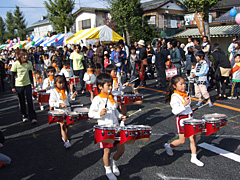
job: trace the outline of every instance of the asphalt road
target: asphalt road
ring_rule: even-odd
[[[240,178],[239,164],[236,160],[240,157],[240,131],[239,110],[240,100],[223,100],[215,101],[216,91],[212,89],[211,94],[215,107],[205,107],[195,112],[194,118],[201,119],[202,115],[209,113],[223,113],[228,115],[228,121],[227,126],[223,127],[216,135],[205,136],[204,134],[197,136],[197,144],[206,143],[238,155],[238,157],[233,160],[198,146],[198,158],[205,163],[205,167],[198,167],[190,162],[190,155],[189,141],[187,140],[185,144],[175,148],[173,158],[167,155],[163,146],[165,142],[170,142],[177,137],[174,116],[169,105],[164,103],[165,94],[163,89],[158,89],[154,88],[155,80],[147,81],[147,88],[143,88],[139,90],[144,96],[143,104],[137,105],[127,106],[129,114],[140,108],[143,110],[127,120],[127,124],[151,125],[152,129],[152,134],[149,142],[136,142],[132,145],[126,145],[126,151],[118,163],[121,174],[117,179],[122,180],[132,179],[135,180],[172,179],[198,179],[223,180],[227,179],[236,180]],[[48,110],[42,111],[37,110],[38,120],[38,125],[33,125],[29,122],[25,123],[21,122],[18,107],[17,97],[9,91],[0,95],[0,127],[4,132],[6,140],[4,147],[0,148],[0,152],[5,154],[11,157],[12,161],[10,166],[0,169],[0,180],[22,180],[33,179],[50,180],[54,179],[59,180],[69,180],[73,179],[78,180],[106,180],[102,159],[103,152],[96,143],[94,145],[94,135],[92,129],[96,122],[93,120],[87,120],[71,125],[69,135],[72,146],[69,150],[65,149],[61,140],[60,131],[58,124],[48,125]],[[74,104],[83,104],[88,108],[90,105],[90,97],[85,95],[78,97]],[[198,102],[193,98],[192,103],[192,108]],[[39,109],[39,105],[35,102],[36,109]]]

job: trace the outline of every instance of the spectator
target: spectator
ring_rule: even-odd
[[[179,50],[177,46],[177,40],[173,39],[173,41],[172,39],[170,43],[171,47],[170,52],[171,60],[173,63],[176,68],[177,66],[178,75],[181,75],[181,66],[182,68],[181,61],[181,55]]]
[[[96,40],[95,43],[97,50],[96,48],[96,52],[92,53],[95,55],[94,60],[95,65],[97,63],[101,64],[101,65],[103,69],[104,57],[104,50],[103,46],[100,45],[100,41],[98,40]]]
[[[93,64],[93,52],[91,44],[89,44],[88,43],[87,48],[86,54],[83,55],[85,56],[87,60],[87,64],[90,64],[88,63]]]
[[[140,81],[141,79],[140,85],[141,87],[146,86],[146,84],[145,77],[146,79],[145,73],[145,69],[147,65],[147,52],[145,46],[145,41],[143,40],[139,40],[138,44],[139,50],[139,58],[141,62],[140,73]]]
[[[190,47],[194,47],[193,39],[192,36],[189,36],[188,38],[188,42],[186,46],[184,47],[185,55],[188,54],[188,48]]]
[[[235,48],[234,43],[237,39],[238,41],[238,36],[236,35],[237,36],[233,36],[233,40],[231,44],[230,44],[228,48],[228,52],[230,53],[229,60],[231,61],[232,58],[235,51]]]

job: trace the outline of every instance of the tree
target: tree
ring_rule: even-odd
[[[26,27],[25,19],[22,10],[21,12],[18,6],[16,6],[16,8],[14,12],[14,17],[15,27],[17,31],[17,37],[20,37],[21,41],[22,40],[26,39],[26,36],[27,32],[25,31]]]
[[[5,35],[5,24],[1,16],[0,17],[0,44],[4,44],[5,40],[6,40]]]
[[[203,14],[203,18],[205,23],[205,35],[208,36],[209,40],[210,40],[209,20],[209,10],[214,7],[217,7],[219,5],[218,3],[223,0],[183,0],[182,2],[184,6],[188,9],[190,10],[188,11],[193,11],[197,13],[201,13]]]
[[[110,13],[117,27],[117,29],[122,29],[122,30],[126,36],[127,43],[129,46],[131,39],[135,40],[144,39],[145,41],[149,41],[152,37],[156,35],[156,32],[153,27],[146,22],[143,17],[143,10],[141,6],[140,0],[108,0]],[[151,30],[150,32],[148,31]]]
[[[60,33],[64,33],[64,26],[66,26],[68,32],[74,23],[74,20],[72,16],[72,10],[73,10],[75,5],[74,0],[49,0],[49,4],[47,1],[44,1],[44,4],[48,12],[48,16],[47,14],[48,19],[52,22],[56,32]]]
[[[9,10],[6,15],[6,21],[5,19],[6,24],[6,28],[7,30],[6,35],[5,33],[7,39],[13,39],[15,36],[15,26],[14,17],[12,13],[13,12],[9,12]]]

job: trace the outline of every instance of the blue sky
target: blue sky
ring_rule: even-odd
[[[1,1],[0,8],[0,15],[5,21],[7,11],[9,11],[13,12],[15,8],[9,8],[12,7],[19,6],[21,11],[24,13],[27,24],[27,26],[29,26],[40,19],[42,15],[46,15],[47,13],[46,9],[44,8],[20,8],[23,7],[44,7],[44,6],[43,2],[47,0],[0,0]],[[75,8],[73,12],[75,12],[80,6],[85,7],[96,7],[101,8],[106,7],[107,3],[106,4],[106,0],[75,0]],[[151,0],[141,0],[141,2],[144,2],[149,1]],[[80,1],[80,5],[79,3]]]

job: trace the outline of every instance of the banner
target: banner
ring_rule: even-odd
[[[17,37],[18,42],[19,46],[21,44],[20,37]]]
[[[200,34],[202,37],[205,35],[204,26],[203,17],[201,13],[198,13],[194,15],[195,20]]]

